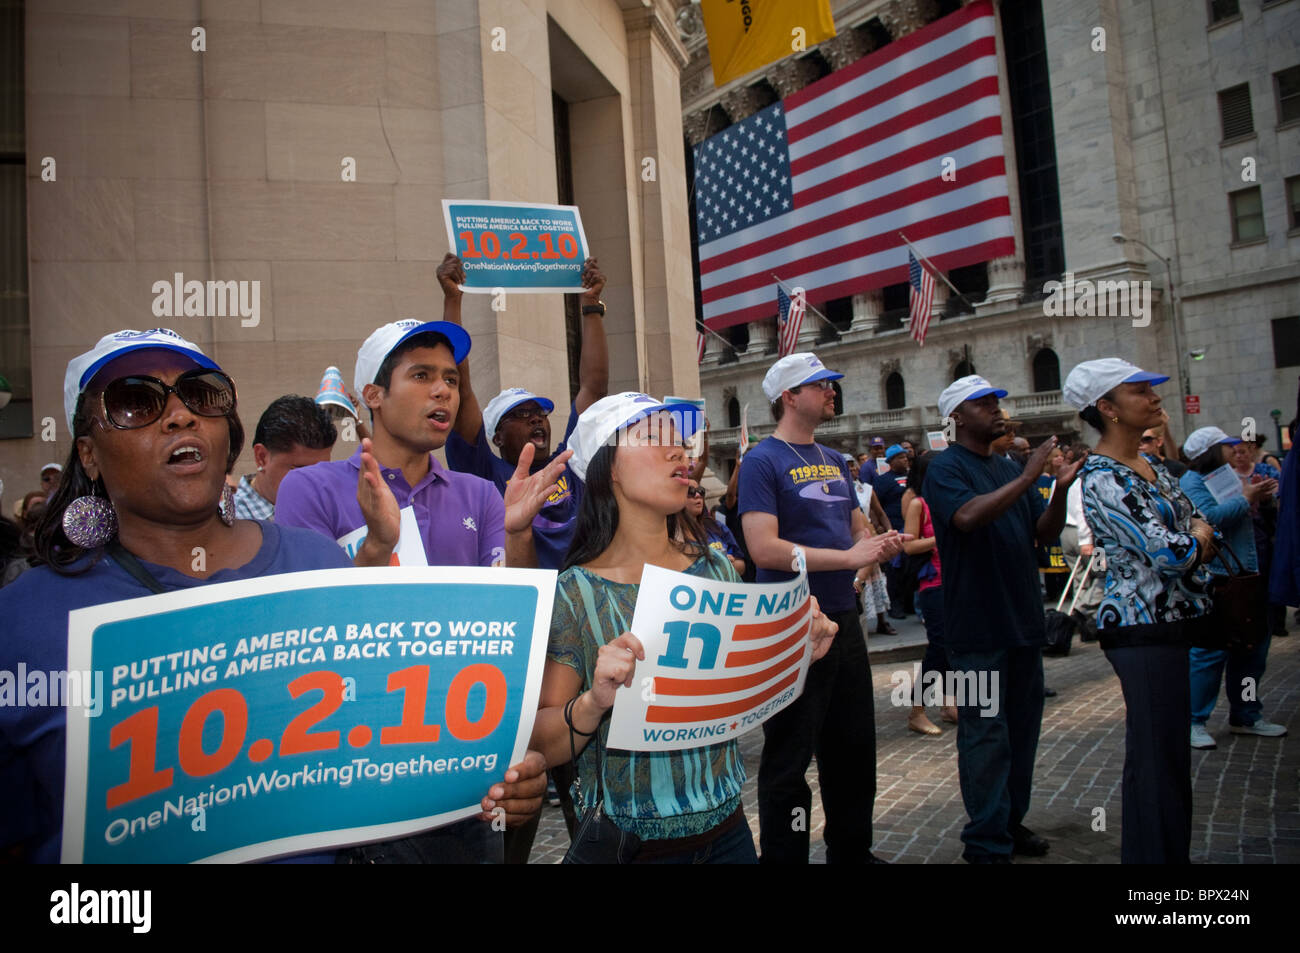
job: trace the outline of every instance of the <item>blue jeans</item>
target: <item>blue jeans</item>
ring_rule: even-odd
[[[1214,710],[1217,701],[1219,685],[1222,679],[1230,703],[1229,723],[1236,726],[1251,726],[1262,717],[1262,704],[1259,700],[1260,685],[1272,636],[1266,636],[1253,650],[1246,652],[1233,652],[1194,648],[1189,649],[1191,718],[1192,723],[1204,725]],[[1250,678],[1253,687],[1251,700],[1243,700],[1243,680]]]
[[[985,717],[975,698],[958,699],[958,763],[961,792],[969,820],[961,835],[966,860],[992,855],[1011,856],[1013,844],[1011,831],[1021,823],[1029,808],[1034,762],[1043,711],[1044,689],[1041,648],[1037,647],[1016,647],[990,652],[965,652],[948,649],[949,670],[959,673],[974,672],[982,678],[997,676],[997,714]]]
[[[920,590],[917,599],[918,616],[922,614],[927,637],[927,645],[922,665],[922,679],[929,672],[937,672],[942,679],[948,668],[944,638],[944,627],[942,593],[941,586]]]

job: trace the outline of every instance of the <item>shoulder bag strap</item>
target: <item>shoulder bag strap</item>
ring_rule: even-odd
[[[116,563],[135,579],[155,594],[160,594],[167,591],[157,579],[145,569],[138,559],[123,547],[115,537],[106,547],[107,551]]]

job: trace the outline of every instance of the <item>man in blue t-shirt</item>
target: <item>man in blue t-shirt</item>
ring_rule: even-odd
[[[450,468],[492,481],[503,495],[516,469],[520,453],[530,442],[535,448],[532,472],[540,470],[564,450],[580,414],[608,392],[608,350],[603,324],[606,307],[599,297],[606,281],[594,258],[586,260],[581,280],[586,290],[581,297],[582,339],[579,366],[579,390],[572,404],[563,440],[552,453],[549,415],[555,408],[551,400],[519,387],[506,388],[481,409],[471,382],[468,362],[459,365],[460,410],[446,444],[446,458]],[[582,483],[567,466],[556,491],[533,521],[533,538],[539,567],[561,570],[573,535]],[[444,320],[461,325],[461,285],[466,279],[460,258],[448,253],[436,272],[444,294]]]
[[[906,490],[910,459],[905,449],[899,444],[893,444],[885,452],[886,469],[878,474],[873,481],[873,489],[892,528],[901,532],[904,525],[901,501]],[[890,605],[888,617],[898,620],[904,619],[907,613],[914,611],[912,590],[916,583],[906,580],[907,572],[905,556],[896,567],[893,560],[883,567],[886,577]]]
[[[1041,857],[1050,845],[1021,824],[1028,810],[1044,693],[1041,650],[1047,636],[1038,579],[1037,546],[1058,537],[1064,524],[1066,492],[1083,461],[1062,465],[1057,472],[1057,492],[1048,506],[1033,486],[1056,444],[1054,436],[1034,451],[1023,469],[991,451],[992,442],[1006,431],[1006,422],[998,407],[998,398],[1007,395],[975,374],[955,380],[939,397],[939,411],[955,426],[956,440],[930,463],[921,493],[930,508],[943,571],[944,634],[953,684],[945,694],[958,694],[958,753],[961,790],[969,821],[963,831],[964,857],[970,863],[1010,863],[1012,852]]]
[[[762,863],[807,863],[809,845],[808,820],[812,795],[804,777],[815,751],[818,763],[828,863],[872,863],[872,812],[877,783],[873,690],[865,643],[857,612],[853,578],[858,569],[900,553],[905,537],[895,532],[871,537],[841,453],[814,442],[815,427],[835,416],[832,381],[844,376],[826,368],[812,353],[796,353],[776,361],[762,383],[777,425],[774,434],[747,452],[740,474],[738,507],[759,583],[791,579],[795,548],[803,549],[811,593],[839,630],[829,652],[809,668],[803,695],[765,723],[758,787]]]

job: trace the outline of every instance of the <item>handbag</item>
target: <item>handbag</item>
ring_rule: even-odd
[[[1209,617],[1209,625],[1202,628],[1202,635],[1193,639],[1192,644],[1199,648],[1235,652],[1251,651],[1267,637],[1267,582],[1260,573],[1245,570],[1244,565],[1223,537],[1216,532],[1216,544],[1219,550],[1219,558],[1228,571],[1226,576],[1215,574],[1209,584],[1209,591],[1213,604]],[[1236,566],[1235,571],[1224,556],[1225,552]]]
[[[596,789],[595,807],[584,810],[578,821],[571,845],[562,862],[566,864],[617,864],[633,862],[642,843],[639,837],[618,827],[603,811],[603,752],[598,725],[591,742],[597,746]],[[572,763],[577,766],[577,755],[574,737],[575,731],[567,714],[565,720],[568,724]],[[574,800],[576,804],[581,802],[582,777],[579,771],[576,778],[577,796]]]

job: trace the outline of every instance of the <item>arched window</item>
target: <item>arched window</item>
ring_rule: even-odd
[[[834,393],[834,411],[837,416],[844,414],[843,395],[843,391],[838,381],[832,381],[832,386]]]
[[[1035,355],[1033,359],[1033,388],[1035,392],[1055,391],[1061,389],[1059,359],[1051,348],[1042,348]]]
[[[960,378],[977,373],[972,362],[964,360],[958,363],[953,371],[952,380],[955,381]]]
[[[733,396],[727,400],[727,418],[729,427],[739,427],[741,414],[740,406],[737,398]]]
[[[900,409],[906,406],[905,389],[903,377],[899,372],[892,372],[885,380],[885,404],[887,410]]]

